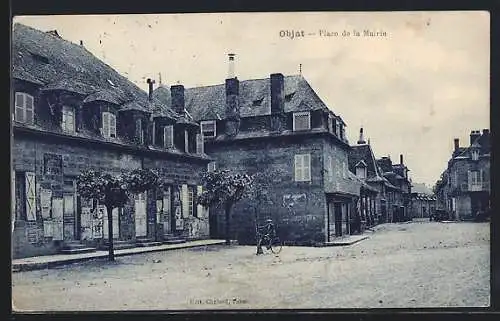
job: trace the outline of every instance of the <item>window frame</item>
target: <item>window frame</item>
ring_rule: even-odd
[[[16,122],[18,122],[28,124],[33,124],[34,122],[34,107],[35,103],[34,100],[34,96],[24,92],[15,92],[14,111],[14,118]],[[22,110],[22,120],[19,119],[17,115],[18,115],[17,111],[18,109]],[[27,98],[31,99],[31,105],[28,109]],[[18,97],[22,97],[22,106],[18,105],[19,102]],[[31,112],[31,116],[29,121],[27,115],[29,109]]]
[[[298,154],[294,155],[294,181],[299,182],[310,182],[311,180],[311,154],[309,153],[305,153],[303,154]]]
[[[356,166],[356,175],[357,177],[362,179],[366,179],[366,167],[362,166],[358,166],[357,168]],[[360,173],[359,170],[362,170]],[[358,174],[362,174],[361,176]]]
[[[137,118],[136,121],[136,135],[140,135],[136,138],[138,138],[140,144],[144,144],[144,137],[143,122],[142,118]]]
[[[200,128],[203,138],[212,138],[216,137],[217,133],[217,125],[216,120],[206,120],[200,122]],[[213,135],[206,135],[204,129],[204,127],[207,125],[213,125]]]
[[[167,125],[163,127],[163,147],[166,149],[172,149],[174,146],[174,126],[172,125]],[[169,141],[170,143],[168,146],[167,143],[167,129],[170,136],[169,135],[170,139]]]
[[[214,161],[210,162],[207,165],[207,172],[215,172],[216,170],[216,162]]]
[[[62,110],[62,114],[61,127],[64,132],[71,133],[75,133],[76,129],[75,122],[76,116],[74,107],[63,105]],[[72,125],[72,129],[67,127],[68,122],[67,121],[69,112],[71,115]]]
[[[293,131],[301,131],[310,130],[311,128],[311,112],[309,111],[305,111],[301,112],[294,112],[292,116],[293,126]],[[296,118],[299,117],[305,117],[303,116],[307,116],[308,122],[308,128],[303,128],[297,129],[296,124]]]
[[[114,113],[107,111],[103,112],[102,113],[102,135],[106,138],[116,138],[116,116]],[[107,129],[105,126],[105,121],[104,123],[105,115],[108,117],[107,122]],[[113,120],[115,126],[111,126],[111,120]],[[111,130],[114,129],[113,131]]]
[[[479,151],[475,149],[471,151],[471,158],[473,161],[477,161],[479,158]]]

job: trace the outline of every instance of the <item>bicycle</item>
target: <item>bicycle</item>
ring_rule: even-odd
[[[260,250],[263,244],[266,245],[266,249],[271,251],[272,253],[277,254],[281,253],[282,247],[282,243],[278,236],[276,235],[276,231],[274,225],[270,219],[266,221],[266,226],[260,226],[258,230],[263,230],[266,232],[260,236],[257,246]]]

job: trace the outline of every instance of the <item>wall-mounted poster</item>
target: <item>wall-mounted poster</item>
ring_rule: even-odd
[[[81,210],[81,240],[87,240],[92,239],[92,214],[91,210],[93,210],[89,207],[82,207]]]
[[[52,195],[52,191],[49,189],[42,189],[44,188],[40,189],[40,198],[41,206],[42,218],[45,219],[50,218],[50,212],[52,204],[51,205]]]
[[[107,217],[106,212],[106,207],[103,205],[98,205],[97,210],[96,210],[93,218],[92,225],[93,238],[102,238],[103,236],[103,221],[104,217]]]
[[[53,234],[54,225],[53,221],[50,219],[45,219],[43,222],[44,232],[44,236],[47,237],[53,237],[54,233]]]

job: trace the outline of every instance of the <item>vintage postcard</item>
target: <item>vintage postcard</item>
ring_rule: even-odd
[[[12,302],[13,312],[172,310],[195,310],[490,307],[490,70],[490,15],[481,11],[419,12],[327,12],[18,16],[13,18],[11,66],[12,156]]]

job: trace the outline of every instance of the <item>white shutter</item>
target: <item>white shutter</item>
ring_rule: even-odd
[[[216,162],[212,161],[214,162],[210,162],[207,167],[207,171],[210,172],[214,172],[216,169]]]
[[[295,181],[300,181],[302,176],[302,160],[301,155],[295,155],[294,164],[294,169]]]
[[[303,157],[303,176],[305,181],[310,181],[311,179],[311,173],[310,158],[310,154],[305,154]]]
[[[30,221],[36,221],[36,192],[35,177],[35,173],[31,172],[26,172],[25,175],[26,181],[25,179],[26,186],[25,184],[26,190],[26,212],[27,220]]]
[[[116,137],[116,117],[114,114],[110,113],[109,114],[109,132],[110,137]]]
[[[197,134],[196,137],[196,153],[199,154],[203,154],[204,152],[204,140],[202,134]]]
[[[111,115],[107,112],[103,112],[105,113],[102,113],[102,132],[103,136],[108,137],[110,137],[110,122],[109,115]]]
[[[198,204],[197,207],[198,218],[202,218],[206,217],[206,208],[203,206]],[[197,197],[199,197],[203,192],[203,187],[200,185],[198,185],[197,188]]]
[[[186,218],[187,217],[189,216],[189,205],[188,188],[186,184],[183,184],[181,187],[181,195],[182,213],[182,217]]]
[[[187,153],[189,153],[189,134],[187,130],[184,130],[184,151]]]
[[[172,148],[174,144],[173,143],[173,126],[171,125],[169,125],[164,127],[164,148]]]

